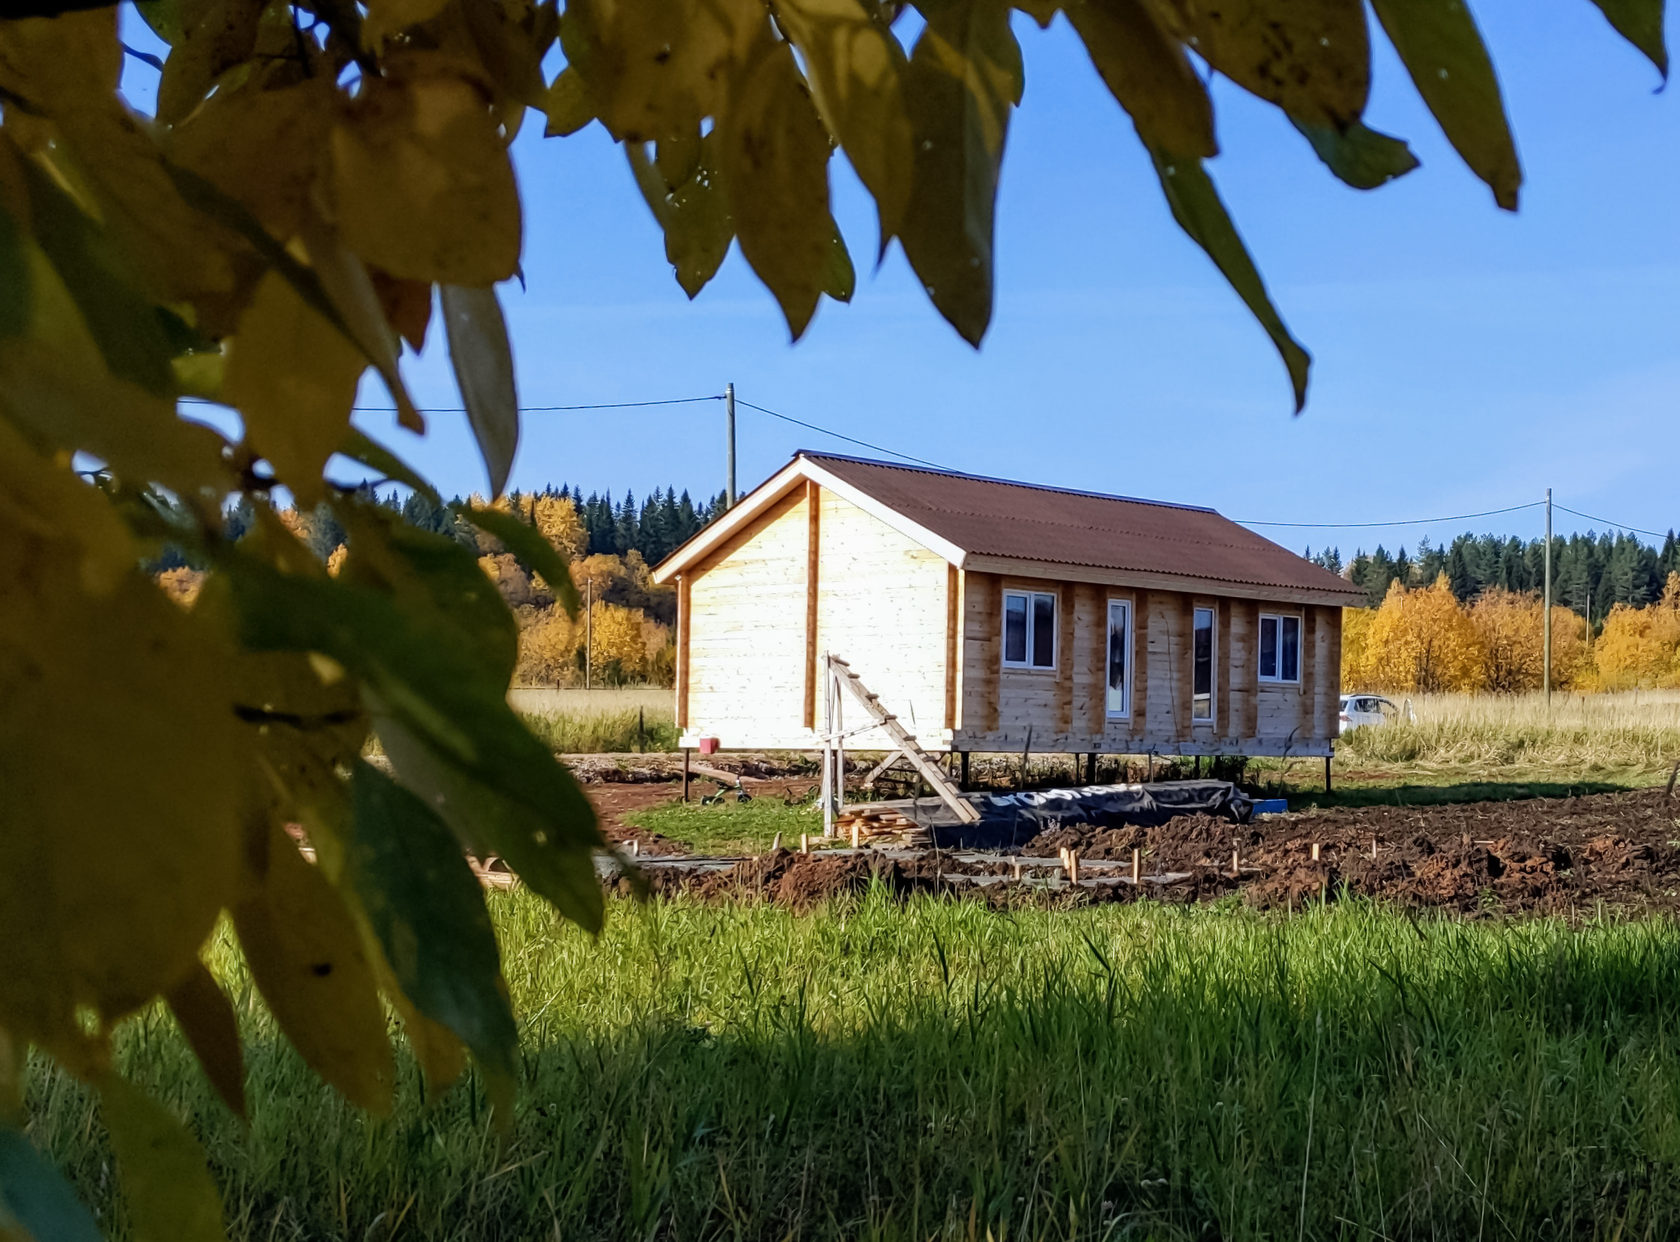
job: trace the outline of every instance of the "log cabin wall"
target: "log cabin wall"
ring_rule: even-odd
[[[954,748],[1014,752],[1030,743],[1033,751],[1186,754],[1323,754],[1334,739],[1339,685],[1341,609],[1335,607],[1261,603],[1252,600],[981,573],[965,573],[960,710]],[[1056,664],[1052,669],[1003,667],[1003,595],[1015,591],[1055,595],[1058,604]],[[1108,601],[1129,600],[1133,619],[1130,714],[1115,718],[1106,712]],[[1290,683],[1259,681],[1259,618],[1262,613],[1301,618],[1300,679]],[[1194,611],[1199,607],[1213,610],[1212,719],[1193,719]]]

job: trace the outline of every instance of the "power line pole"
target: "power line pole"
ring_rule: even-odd
[[[592,670],[592,578],[586,578],[586,611],[585,616],[586,628],[585,651],[586,657],[585,680],[585,688],[587,692],[591,688]]]
[[[733,508],[737,500],[735,392],[733,382],[726,384],[725,399],[726,425],[726,497],[727,507]]]
[[[1550,706],[1552,682],[1552,489],[1548,487],[1546,493],[1545,543],[1544,548],[1543,637],[1543,671],[1546,706]]]

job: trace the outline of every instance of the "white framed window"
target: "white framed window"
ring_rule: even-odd
[[[1039,592],[1005,591],[1003,597],[1003,667],[1051,670],[1056,669],[1057,655],[1056,595],[1052,593]]]
[[[1193,609],[1193,638],[1192,719],[1196,721],[1211,721],[1214,717],[1214,672],[1216,655],[1215,612],[1213,608],[1197,607]]]
[[[1130,714],[1130,673],[1132,649],[1132,606],[1130,600],[1110,599],[1108,605],[1107,673],[1105,694],[1107,718],[1126,719]]]
[[[1300,676],[1302,619],[1299,615],[1260,613],[1259,620],[1258,680],[1262,682],[1299,684]]]

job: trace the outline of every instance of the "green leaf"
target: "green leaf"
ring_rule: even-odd
[[[1271,337],[1285,363],[1291,379],[1297,414],[1304,406],[1311,360],[1309,354],[1292,338],[1271,301],[1263,283],[1212,182],[1199,161],[1175,161],[1158,153],[1152,153],[1156,170],[1176,222],[1205,251]]]
[[[0,1238],[22,1242],[104,1242],[94,1218],[59,1172],[16,1130],[0,1126]]]
[[[903,76],[907,62],[904,51],[873,5],[867,6],[860,0],[784,0],[776,5],[777,19],[801,53],[816,106],[876,203],[880,224],[882,250],[897,232],[910,196],[913,174],[913,136],[904,95]]]
[[[231,1111],[243,1117],[245,1113],[244,1066],[237,1020],[229,1001],[211,974],[201,963],[167,992],[168,1004],[208,1078]]]
[[[1011,108],[1019,102],[1024,84],[1021,54],[1009,25],[1009,8],[1000,0],[952,0],[938,9],[929,6],[928,24],[915,45],[904,81],[915,138],[915,167],[911,201],[899,235],[906,255],[936,308],[964,339],[978,347],[990,322],[993,302],[993,254],[996,192]]]
[[[440,285],[440,298],[451,361],[475,437],[488,471],[492,498],[504,491],[518,443],[519,421],[513,363],[505,322],[493,287],[470,287]]]
[[[496,538],[530,571],[540,575],[570,616],[576,617],[580,604],[579,594],[571,578],[568,562],[538,530],[512,514],[498,509],[456,503],[451,508],[458,516]]]
[[[427,499],[434,505],[441,507],[441,498],[427,480],[394,453],[351,424],[336,452],[380,473],[382,481],[401,483]]]
[[[602,844],[592,813],[571,776],[506,703],[507,679],[488,676],[482,657],[465,648],[461,629],[435,611],[408,607],[384,593],[343,580],[283,575],[236,554],[226,563],[244,642],[252,648],[322,652],[359,676],[382,735],[424,749],[424,762],[407,756],[399,770],[405,782],[450,792],[461,812],[454,823],[478,825],[466,841],[477,848],[492,843],[569,917],[591,930],[599,929],[602,909],[599,886],[594,883],[590,853]],[[497,800],[516,805],[527,818],[515,821]]]
[[[1668,74],[1668,56],[1664,35],[1664,0],[1591,0],[1602,12],[1613,28],[1651,60],[1665,81]]]
[[[1292,118],[1296,127],[1308,140],[1315,152],[1336,177],[1353,188],[1364,190],[1374,189],[1417,168],[1419,161],[1404,141],[1378,132],[1356,121],[1343,132],[1330,125],[1311,124]]]
[[[1474,173],[1490,187],[1500,208],[1516,210],[1522,174],[1492,62],[1465,0],[1371,0],[1376,13],[1423,98],[1449,140]]]
[[[154,305],[139,291],[126,272],[118,250],[95,223],[34,161],[19,161],[24,173],[37,241],[73,299],[112,376],[132,382],[152,395],[165,396],[173,391],[170,345]]]
[[[135,7],[144,21],[163,42],[172,45],[182,34],[181,0],[135,0]]]
[[[720,268],[735,234],[728,196],[717,158],[717,133],[715,129],[698,143],[698,162],[693,174],[679,185],[670,185],[641,142],[626,142],[625,151],[638,186],[663,231],[667,259],[672,265],[679,284],[691,299],[696,296]]]
[[[109,1133],[127,1206],[131,1235],[135,1242],[225,1242],[221,1202],[198,1141],[172,1113],[120,1077],[108,1074],[99,1083],[103,1119]]]
[[[1131,118],[1145,146],[1185,159],[1212,157],[1218,153],[1211,100],[1182,46],[1162,29],[1142,0],[1070,0],[1065,10],[1092,61],[1113,96]]]
[[[480,885],[466,862],[457,839],[423,801],[363,761],[356,762],[352,779],[353,828],[345,870],[401,989],[420,1013],[450,1030],[469,1047],[488,1077],[506,1092],[514,1082],[517,1035],[494,934]]]
[[[395,1070],[374,974],[365,956],[354,917],[339,892],[318,867],[306,862],[288,835],[274,827],[267,834],[267,866],[255,891],[232,908],[235,927],[252,975],[279,1025],[306,1062],[357,1106],[386,1115],[392,1106]]]
[[[727,106],[718,123],[721,163],[741,253],[779,302],[793,338],[797,340],[807,328],[823,289],[835,228],[830,210],[827,167],[830,154],[829,135],[805,85],[789,45],[766,34],[738,66],[731,82]]]
[[[10,213],[0,206],[0,339],[20,335],[28,328],[30,316],[30,280],[22,235]]]
[[[501,855],[514,874],[567,917],[590,930],[599,930],[602,918],[602,895],[592,858],[595,840],[575,830],[594,823],[594,812],[581,788],[570,778],[563,798],[541,812],[505,795],[498,787],[478,779],[438,754],[397,719],[376,714],[376,729],[401,783],[425,801],[476,853]],[[556,820],[572,831],[556,831]]]

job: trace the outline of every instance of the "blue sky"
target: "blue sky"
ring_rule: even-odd
[[[1359,522],[1486,510],[1538,499],[1549,484],[1569,507],[1658,531],[1680,523],[1680,313],[1680,102],[1586,0],[1482,0],[1475,9],[1498,66],[1527,179],[1520,214],[1501,213],[1448,146],[1378,31],[1369,124],[1408,138],[1424,167],[1375,193],[1352,192],[1333,180],[1281,116],[1220,79],[1213,85],[1223,154],[1209,166],[1289,325],[1316,357],[1307,412],[1292,418],[1286,376],[1268,341],[1198,249],[1173,226],[1139,144],[1061,18],[1047,33],[1020,19],[1028,86],[1009,138],[999,210],[997,315],[981,351],[969,349],[924,300],[897,249],[873,272],[874,213],[841,156],[834,159],[835,209],[861,273],[852,305],[825,303],[803,341],[791,345],[776,306],[736,252],[692,305],[671,278],[657,227],[634,189],[622,155],[597,125],[567,139],[543,139],[533,116],[515,146],[527,219],[526,290],[504,289],[523,405],[631,401],[719,392],[733,379],[741,398],[957,469],[1213,506],[1238,519]],[[528,416],[512,483],[526,489],[564,480],[637,493],[669,483],[703,494],[723,485],[722,404]],[[421,443],[372,414],[362,419],[451,492],[485,487],[460,415],[438,415]],[[802,448],[850,449],[744,409],[738,426],[743,491]],[[1533,510],[1483,521],[1376,533],[1266,530],[1289,544],[1400,544],[1469,527],[1534,536],[1542,519]],[[440,339],[406,366],[420,404],[458,405]],[[1560,531],[1588,525],[1560,513]]]

